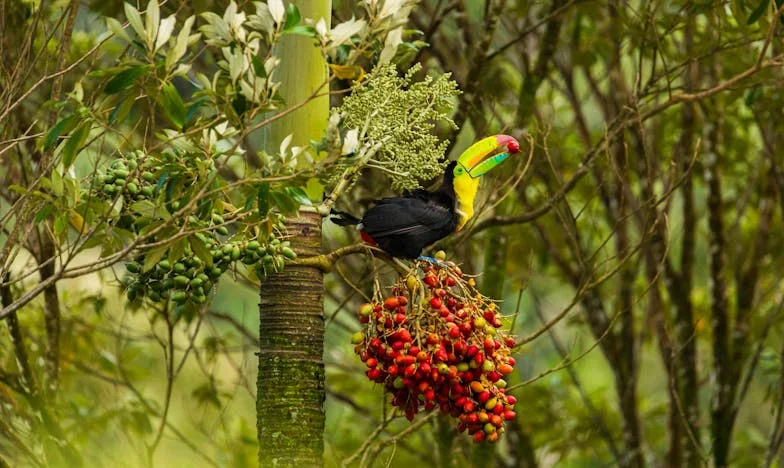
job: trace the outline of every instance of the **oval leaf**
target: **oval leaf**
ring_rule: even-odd
[[[769,0],[761,0],[760,4],[753,10],[749,16],[747,21],[747,25],[750,25],[758,21],[766,11],[769,4]]]
[[[106,85],[103,91],[108,94],[114,94],[129,88],[145,71],[147,67],[136,65],[138,66],[133,66],[113,77]]]
[[[44,151],[50,151],[56,147],[60,136],[71,131],[79,121],[79,117],[72,115],[62,119],[56,123],[47,134],[44,141]]]
[[[162,93],[162,100],[161,104],[166,114],[178,129],[182,129],[186,120],[186,110],[185,105],[175,86],[171,83],[167,83],[163,86]]]
[[[91,129],[91,121],[88,120],[83,123],[73,132],[63,148],[62,157],[63,164],[66,170],[71,166],[82,146],[85,142]]]

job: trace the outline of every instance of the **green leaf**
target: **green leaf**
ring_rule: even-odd
[[[146,66],[136,65],[129,68],[113,77],[106,85],[103,91],[108,94],[114,94],[127,89],[132,86],[141,75],[145,72],[147,68]]]
[[[146,41],[150,50],[154,50],[155,39],[158,35],[158,31],[160,23],[160,14],[159,5],[157,0],[150,0],[147,5],[145,23],[146,37]]]
[[[51,174],[51,188],[54,195],[58,197],[62,197],[64,192],[64,188],[62,176],[60,175],[59,171],[55,169]]]
[[[36,214],[34,219],[36,224],[39,224],[45,220],[52,211],[54,207],[50,204],[46,204]]]
[[[142,22],[140,13],[133,6],[128,3],[124,3],[124,9],[126,17],[132,27],[136,33],[140,38],[144,38],[146,34],[145,29]]]
[[[26,195],[28,192],[27,188],[24,187],[16,184],[13,184],[8,187],[8,189],[20,195]]]
[[[746,25],[750,25],[758,21],[766,11],[769,4],[769,0],[761,0],[759,5],[751,12],[749,16]]]
[[[75,115],[71,115],[62,119],[53,126],[47,134],[44,141],[44,151],[50,151],[56,147],[60,136],[69,132],[79,123],[79,117]]]
[[[156,204],[149,200],[143,200],[132,203],[129,207],[131,210],[151,219],[155,219],[159,218],[167,221],[171,216],[165,208]]]
[[[195,236],[190,236],[188,240],[193,250],[197,257],[201,259],[204,263],[211,267],[212,265],[212,255],[210,251],[206,246],[203,241]]]
[[[252,65],[256,76],[263,78],[267,78],[266,70],[262,61],[256,54],[251,56]]]
[[[128,95],[115,107],[109,117],[109,121],[112,123],[119,123],[123,122],[130,113],[135,103],[136,97],[133,95]]]
[[[775,3],[777,11],[784,5],[784,0],[775,0]],[[780,15],[779,18],[780,21],[783,25],[784,23],[784,15]]]
[[[314,27],[303,25],[298,25],[290,28],[286,29],[281,32],[283,34],[289,34],[300,35],[310,37],[316,37],[316,31]]]
[[[269,210],[269,204],[270,186],[268,182],[264,182],[259,185],[257,194],[258,206],[258,212],[261,218],[265,218]]]
[[[126,416],[128,419],[128,424],[135,433],[141,435],[146,435],[152,433],[153,428],[151,424],[149,414],[145,411],[132,411]]]
[[[175,86],[171,83],[167,83],[163,86],[162,93],[162,106],[166,114],[178,129],[182,129],[186,120],[186,110],[185,105]]]
[[[217,392],[212,385],[205,383],[193,390],[192,395],[195,400],[202,404],[210,404],[216,407],[221,409],[222,405]]]
[[[67,215],[63,214],[56,217],[54,223],[54,233],[58,236],[64,232],[67,226],[67,221],[66,216]]]
[[[67,169],[71,166],[75,158],[88,136],[91,129],[92,121],[88,120],[84,122],[73,132],[68,140],[63,147],[62,158],[64,168]]]
[[[203,105],[209,102],[209,99],[205,97],[201,97],[192,103],[189,107],[186,114],[185,118],[185,122],[188,123],[192,122],[197,115],[198,111]]]
[[[303,205],[309,206],[312,204],[311,201],[304,190],[298,187],[286,187],[285,190],[288,195],[294,200]]]
[[[748,90],[745,97],[744,102],[747,107],[752,107],[754,103],[758,100],[762,93],[762,89],[761,86],[757,85]]]
[[[145,253],[145,256],[143,268],[143,272],[149,271],[156,265],[157,265],[166,253],[169,248],[169,245],[161,245],[150,250]]]
[[[88,72],[88,76],[93,77],[103,78],[108,77],[112,77],[117,75],[128,69],[128,65],[122,65],[124,66],[119,66],[102,68]]]
[[[182,258],[185,252],[187,241],[186,239],[180,239],[172,244],[169,251],[168,260],[172,265],[181,258]]]
[[[297,212],[299,208],[299,204],[290,197],[287,193],[279,191],[271,191],[270,194],[275,204],[280,210],[283,214],[292,214]]]
[[[296,5],[292,2],[287,5],[285,21],[283,28],[282,28],[284,32],[298,25],[301,20],[301,15]]]
[[[132,42],[131,41],[130,37],[123,27],[121,23],[117,20],[108,16],[105,20],[109,29],[113,32],[112,33],[128,42]]]

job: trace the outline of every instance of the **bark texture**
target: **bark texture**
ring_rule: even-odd
[[[323,312],[323,274],[318,268],[290,265],[281,273],[270,277],[261,285],[259,310],[260,314],[260,343],[257,385],[257,421],[259,445],[259,463],[261,467],[319,467],[323,465],[323,448],[325,381],[323,354],[324,321]],[[302,257],[321,254],[321,217],[314,213],[300,213],[300,217],[291,220],[287,225],[293,249]]]

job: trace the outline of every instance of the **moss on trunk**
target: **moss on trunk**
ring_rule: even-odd
[[[259,462],[261,467],[317,467],[323,465],[323,437],[325,418],[323,405],[325,397],[323,354],[324,321],[323,312],[323,274],[318,268],[290,265],[280,274],[269,277],[261,286],[259,310],[260,314],[260,343],[257,385],[257,422],[259,445]],[[301,213],[299,218],[292,219],[287,225],[293,248],[301,256],[318,255],[321,251],[321,217],[314,213]]]

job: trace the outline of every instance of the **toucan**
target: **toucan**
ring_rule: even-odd
[[[509,135],[496,135],[481,140],[471,146],[456,160],[447,165],[442,184],[433,192],[422,189],[404,192],[403,196],[375,200],[375,204],[360,219],[348,213],[332,210],[331,221],[342,226],[356,226],[365,242],[378,247],[391,256],[412,259],[419,258],[424,248],[463,228],[474,213],[474,201],[479,185],[480,177],[499,165],[512,154],[519,152],[519,142]]]

